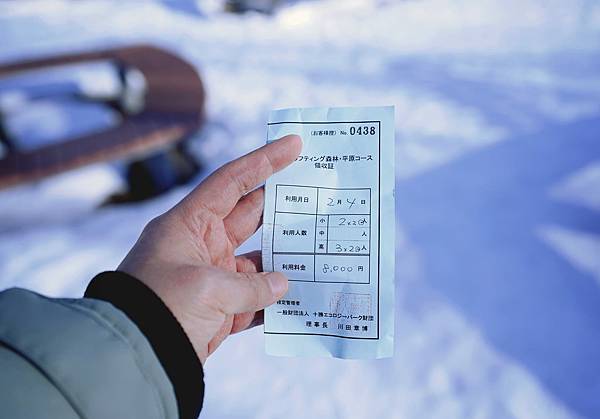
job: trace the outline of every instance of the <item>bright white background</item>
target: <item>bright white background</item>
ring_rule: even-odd
[[[208,171],[264,143],[267,111],[279,107],[344,105],[396,105],[397,253],[396,356],[380,362],[266,357],[260,328],[230,338],[206,365],[207,390],[203,418],[600,418],[600,7],[595,0],[447,0],[391,1],[330,0],[298,2],[269,17],[252,13],[242,17],[219,13],[216,1],[115,2],[0,2],[0,60],[5,61],[45,54],[151,41],[178,52],[199,67],[208,91],[208,124],[192,144]],[[122,184],[113,165],[96,165],[35,184],[0,192],[0,288],[22,286],[55,296],[79,296],[94,273],[115,267],[149,219],[177,202],[192,185],[143,204],[99,209],[95,206]],[[69,121],[60,109],[42,103],[15,123],[36,128],[32,134],[60,132]],[[102,116],[83,113],[78,122],[84,124]],[[242,250],[259,248],[256,236]]]

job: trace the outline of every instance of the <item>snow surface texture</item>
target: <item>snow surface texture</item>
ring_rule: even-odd
[[[209,418],[600,418],[600,37],[600,6],[593,0],[537,0],[309,1],[282,8],[272,17],[251,14],[241,17],[217,13],[216,1],[169,1],[159,2],[0,2],[0,60],[146,41],[174,49],[198,66],[207,84],[209,123],[192,145],[209,170],[264,143],[267,110],[278,107],[344,105],[397,105],[397,297],[396,356],[379,362],[277,358],[265,356],[260,328],[230,338],[206,364],[207,391],[203,416]],[[0,193],[0,287],[22,286],[55,296],[79,296],[93,274],[116,266],[149,219],[171,206],[189,190],[189,185],[148,203],[99,210],[94,207],[121,182],[112,165],[99,165]],[[53,130],[61,120],[60,112],[38,112],[39,124]],[[260,247],[256,235],[240,251]]]

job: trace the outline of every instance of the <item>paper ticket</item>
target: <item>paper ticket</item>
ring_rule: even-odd
[[[301,154],[289,167],[275,174],[266,181],[262,244],[263,270],[280,271],[289,278],[289,289],[286,295],[265,310],[264,327],[267,354],[286,356],[329,356],[341,358],[380,358],[393,356],[395,224],[394,198],[394,107],[360,107],[356,108],[297,108],[272,111],[269,118],[267,142],[271,142],[289,134],[297,134],[304,140]]]

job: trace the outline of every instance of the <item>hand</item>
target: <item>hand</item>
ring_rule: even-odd
[[[288,282],[282,273],[261,273],[260,251],[240,256],[234,256],[235,249],[261,226],[265,189],[256,187],[264,182],[269,176],[290,164],[300,153],[302,142],[298,136],[290,135],[262,147],[218,169],[172,209],[151,221],[145,228],[137,242],[118,268],[141,280],[159,296],[179,321],[192,343],[202,363],[230,335],[262,322],[262,309],[272,304],[287,292]]]

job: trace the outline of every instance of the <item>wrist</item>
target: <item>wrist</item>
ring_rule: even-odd
[[[118,271],[100,273],[89,284],[84,297],[107,301],[123,312],[133,321],[148,340],[171,382],[178,402],[180,417],[185,418],[196,418],[201,408],[204,390],[202,365],[192,345],[183,328],[168,307],[153,290],[130,274]]]

